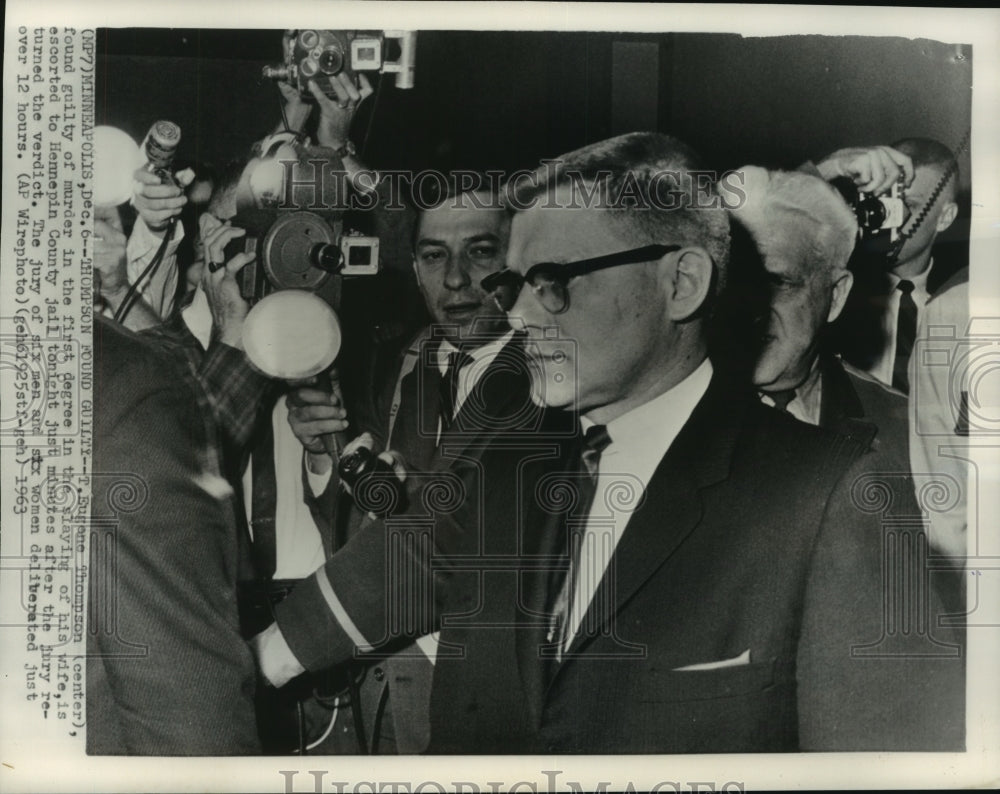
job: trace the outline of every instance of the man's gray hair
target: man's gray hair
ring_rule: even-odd
[[[716,194],[714,174],[704,169],[697,154],[686,144],[665,134],[650,132],[634,132],[591,144],[543,163],[530,179],[520,179],[508,183],[504,198],[513,212],[531,205],[556,207],[558,203],[553,198],[556,187],[574,187],[574,206],[592,206],[607,211],[605,218],[638,244],[673,244],[704,247],[712,257],[717,269],[717,287],[721,288],[728,263],[730,242],[728,217]]]
[[[837,191],[821,178],[801,172],[768,171],[755,165],[736,170],[743,175],[741,188],[746,198],[732,210],[734,217],[748,230],[764,260],[777,256],[813,269],[824,268],[832,272],[846,266],[856,243],[858,227],[854,214]]]

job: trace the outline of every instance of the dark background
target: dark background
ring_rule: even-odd
[[[400,91],[387,78],[372,119],[372,102],[359,115],[353,136],[371,165],[383,168],[521,168],[610,135],[637,129],[660,129],[697,147],[713,167],[724,169],[750,163],[791,168],[843,146],[884,143],[906,136],[932,136],[954,149],[970,124],[972,57],[970,46],[901,38],[802,36],[752,38],[723,34],[664,34],[422,31],[418,33],[415,89]],[[271,130],[279,117],[278,89],[260,77],[261,65],[280,61],[281,31],[150,29],[101,29],[98,39],[98,122],[118,125],[140,140],[156,118],[170,118],[184,130],[181,156],[219,165]],[[963,186],[968,187],[968,154],[961,156]]]

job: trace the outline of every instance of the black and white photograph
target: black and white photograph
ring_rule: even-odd
[[[997,12],[937,9],[607,4],[228,3],[206,10],[105,6],[59,18],[17,2],[5,39],[2,375],[4,656],[0,783],[6,790],[407,791],[721,790],[982,786],[997,782],[1000,544],[996,532],[1000,366]]]

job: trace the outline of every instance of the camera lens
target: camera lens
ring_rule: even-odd
[[[338,47],[329,46],[324,49],[319,58],[319,67],[322,72],[327,75],[335,75],[342,70],[344,61],[343,54]]]
[[[863,200],[859,201],[855,208],[859,225],[864,229],[872,231],[880,229],[886,219],[886,209],[882,202],[877,198],[873,196],[866,196]]]

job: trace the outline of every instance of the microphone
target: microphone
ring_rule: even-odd
[[[144,141],[142,148],[146,156],[147,162],[145,168],[159,177],[163,184],[176,184],[172,171],[172,165],[181,137],[181,131],[179,126],[171,121],[161,120],[153,123]]]

